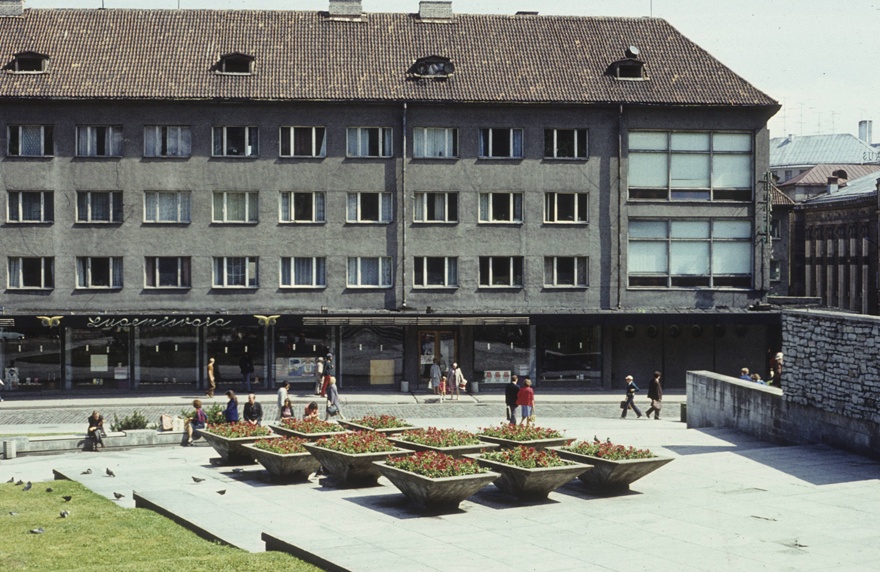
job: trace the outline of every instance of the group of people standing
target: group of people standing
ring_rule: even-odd
[[[456,400],[460,399],[460,392],[466,390],[468,382],[457,363],[453,362],[445,375],[442,374],[439,359],[435,359],[430,369],[429,389],[433,389],[434,393],[440,396],[439,402],[443,402],[446,398],[448,392],[450,400],[454,396]]]
[[[516,414],[518,407],[520,411],[520,425],[524,425],[529,426],[535,419],[534,401],[535,395],[532,386],[532,382],[530,378],[525,378],[521,387],[517,375],[511,375],[511,381],[505,388],[505,401],[508,421],[510,425],[516,425]]]
[[[645,414],[649,419],[653,412],[655,420],[659,420],[662,407],[662,395],[661,374],[659,371],[655,371],[651,380],[647,396],[651,401],[651,405]],[[631,409],[637,414],[637,418],[642,418],[642,413],[634,401],[635,395],[640,389],[635,382],[633,376],[627,375],[625,380],[627,382],[625,399],[621,402],[621,418],[626,418],[628,410]]]

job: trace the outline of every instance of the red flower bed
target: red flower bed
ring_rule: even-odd
[[[561,432],[553,429],[534,426],[516,425],[512,425],[504,423],[496,427],[480,428],[480,433],[491,437],[502,438],[517,441],[528,441],[552,438],[559,438],[563,436]]]
[[[398,438],[402,440],[417,444],[433,447],[451,447],[472,445],[476,445],[480,443],[479,438],[474,434],[467,431],[452,429],[439,429],[434,427],[430,427],[426,429],[422,428],[405,431]]]
[[[356,454],[380,452],[390,452],[396,450],[396,447],[382,434],[371,431],[357,431],[355,432],[337,435],[320,439],[315,443],[316,446],[331,450],[352,454]]]
[[[481,468],[476,462],[470,459],[457,458],[435,451],[422,451],[403,457],[386,459],[386,464],[396,468],[432,478],[460,476],[486,472],[486,469]]]
[[[230,423],[226,424],[211,425],[203,431],[219,436],[232,439],[237,438],[256,437],[267,436],[272,433],[268,427],[250,425],[245,423]]]
[[[294,437],[281,437],[275,438],[260,439],[253,444],[256,448],[280,454],[288,454],[307,453],[306,449],[303,447],[303,443],[309,442],[305,439]]]
[[[560,458],[554,451],[544,450],[537,450],[534,448],[526,446],[519,446],[514,448],[499,451],[483,453],[481,458],[523,468],[539,468],[556,467],[570,465],[571,463]]]
[[[405,421],[394,416],[384,414],[379,416],[369,415],[365,416],[359,419],[354,419],[350,422],[374,429],[387,429],[408,427],[412,426]]]
[[[315,433],[342,432],[346,429],[337,424],[313,418],[309,419],[300,419],[288,418],[282,420],[281,425],[286,428],[297,432],[310,434]]]
[[[656,457],[649,449],[637,449],[631,446],[625,446],[612,443],[609,438],[602,442],[595,438],[593,442],[582,441],[563,448],[564,449],[579,454],[597,457],[612,460],[619,460],[653,458]]]

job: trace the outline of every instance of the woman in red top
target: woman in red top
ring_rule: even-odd
[[[531,423],[531,416],[534,410],[534,392],[531,386],[532,382],[529,378],[525,378],[523,387],[518,391],[516,404],[520,407],[521,413],[521,420],[520,425],[524,424],[528,427]]]

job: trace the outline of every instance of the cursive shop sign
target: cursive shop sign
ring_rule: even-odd
[[[89,317],[86,326],[90,328],[101,329],[123,327],[149,328],[158,327],[179,327],[183,326],[202,327],[229,326],[233,321],[229,319],[207,317],[203,318],[183,317],[123,317],[119,318],[113,317],[95,316],[97,317]]]

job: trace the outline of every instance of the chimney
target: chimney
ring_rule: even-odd
[[[419,16],[420,20],[450,20],[453,18],[452,1],[430,0],[421,0],[419,3]]]
[[[872,120],[860,120],[859,123],[859,139],[867,144],[872,145]]]
[[[838,184],[839,179],[835,176],[830,176],[832,177],[828,177],[827,192],[829,195],[838,192],[839,187]]]
[[[352,18],[360,18],[362,14],[362,4],[361,0],[329,0],[329,13],[330,17]]]
[[[0,0],[0,17],[19,17],[23,15],[24,4],[23,0]]]

